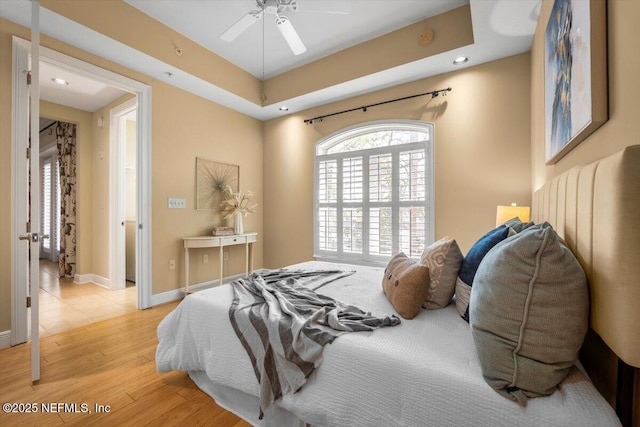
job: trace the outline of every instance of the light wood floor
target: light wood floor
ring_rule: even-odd
[[[58,278],[58,265],[46,260],[40,260],[40,290],[39,295],[40,311],[40,336],[44,337],[100,321],[136,311],[137,287],[130,286],[122,290],[108,290],[92,283],[82,284],[74,283],[72,279]]]
[[[156,373],[155,352],[157,343],[156,328],[159,323],[178,303],[172,303],[102,321],[41,339],[41,380],[34,386],[30,380],[30,344],[0,350],[0,402],[35,403],[40,411],[34,414],[7,414],[0,411],[0,426],[54,426],[58,425],[153,426],[223,426],[245,427],[249,424],[221,408],[194,384],[185,372]],[[70,412],[42,413],[40,404],[65,403],[88,404],[91,414]],[[110,413],[96,413],[94,404],[109,405]]]

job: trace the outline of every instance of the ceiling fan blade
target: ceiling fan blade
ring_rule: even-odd
[[[262,17],[264,11],[252,11],[245,15],[224,32],[219,38],[225,41],[230,42],[234,40]]]
[[[286,16],[280,15],[276,15],[276,25],[278,29],[288,44],[294,55],[299,55],[303,53],[307,50],[304,44],[293,26],[290,21]]]

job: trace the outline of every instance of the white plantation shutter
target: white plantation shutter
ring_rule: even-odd
[[[370,156],[369,167],[369,179],[370,187],[369,200],[372,202],[392,202],[392,154],[383,154],[381,155],[374,155]]]
[[[60,228],[60,209],[61,205],[59,170],[59,165],[55,154],[45,154],[41,155],[41,231],[43,235],[49,236],[49,238],[41,239],[41,257],[49,259],[55,262],[59,254],[60,242],[59,232]]]
[[[342,176],[343,188],[342,192],[343,196],[343,200],[345,203],[354,202],[362,202],[363,198],[363,184],[362,157],[358,157],[356,158],[349,158],[343,159],[343,167]]]
[[[315,239],[314,250],[317,258],[327,257],[342,260],[383,262],[400,251],[412,257],[419,257],[425,246],[433,240],[433,158],[431,148],[433,144],[433,125],[420,122],[402,123],[381,123],[354,128],[322,141],[316,146],[315,175],[315,202],[314,217]]]
[[[41,220],[42,234],[50,236],[52,231],[51,217],[52,209],[52,165],[51,158],[48,158],[41,164]],[[51,239],[42,239],[42,248],[45,252],[49,252],[51,247]]]
[[[400,201],[420,201],[425,200],[426,189],[425,166],[425,150],[414,150],[400,153],[399,176],[399,191]]]
[[[377,207],[370,209],[369,220],[369,253],[373,255],[386,256],[390,256],[393,254],[392,247],[393,224],[392,219],[392,207]]]
[[[55,198],[55,207],[52,218],[55,218],[55,221],[51,221],[55,224],[55,226],[52,231],[51,237],[50,241],[54,242],[55,253],[55,257],[59,254],[60,248],[60,229],[61,224],[60,220],[61,216],[61,202],[62,194],[61,196],[60,175],[60,169],[59,162],[55,157],[54,159],[55,171],[53,176],[55,183],[55,190],[54,194]]]
[[[321,203],[337,202],[337,179],[338,175],[337,170],[337,160],[331,160],[329,161],[323,161],[319,163],[318,192],[318,198]]]

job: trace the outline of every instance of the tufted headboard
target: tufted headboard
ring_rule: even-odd
[[[576,167],[554,178],[533,194],[532,218],[534,222],[549,221],[576,256],[586,273],[590,290],[590,327],[619,359],[632,367],[640,368],[640,144],[626,148],[618,153],[581,167]],[[598,363],[605,363],[600,357]]]

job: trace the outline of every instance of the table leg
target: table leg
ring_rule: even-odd
[[[183,266],[184,270],[185,290],[185,294],[189,294],[189,249],[185,247],[184,260],[184,264]]]
[[[223,283],[223,272],[224,260],[223,247],[224,246],[220,245],[219,250],[219,260],[220,272],[220,276],[219,285],[222,285]]]
[[[254,244],[252,241],[249,245],[249,273],[252,273],[254,269],[253,256],[254,258]]]
[[[249,271],[249,243],[245,243],[245,276],[248,276],[250,272]]]

